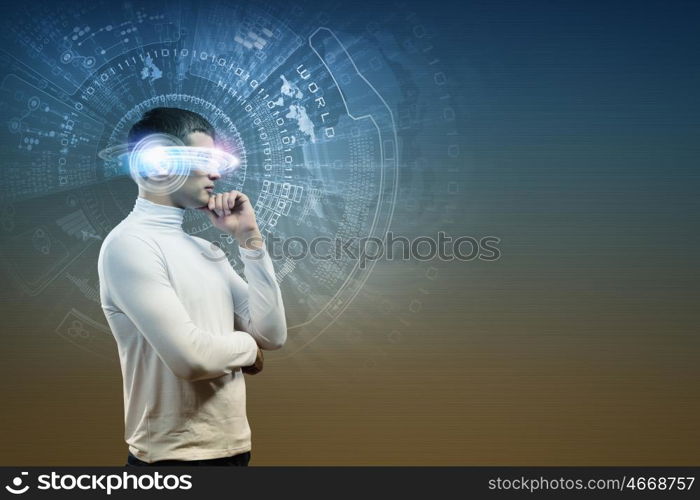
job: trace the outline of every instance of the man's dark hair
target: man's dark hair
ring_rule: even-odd
[[[214,140],[216,139],[215,130],[211,123],[199,114],[188,110],[177,108],[158,107],[149,110],[144,113],[139,121],[134,124],[129,131],[127,140],[128,142],[129,150],[132,150],[140,140],[149,135],[156,133],[165,133],[176,137],[184,142],[186,137],[191,133],[196,132],[201,132],[207,134]]]

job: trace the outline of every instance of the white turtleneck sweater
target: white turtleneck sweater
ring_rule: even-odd
[[[275,349],[284,345],[287,333],[283,302],[271,260],[265,246],[259,250],[239,249],[248,283],[235,272],[223,252],[206,240],[186,234],[182,228],[184,209],[157,204],[139,197],[129,215],[108,234],[101,247],[98,264],[102,308],[117,343],[123,378],[125,422],[125,439],[132,454],[143,461],[208,459],[234,455],[251,450],[251,431],[247,420],[245,382],[240,368],[254,364],[258,348]]]

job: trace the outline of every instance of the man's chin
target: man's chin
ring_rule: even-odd
[[[200,197],[190,199],[183,203],[182,206],[187,209],[197,209],[208,206],[209,198],[208,194],[205,196],[198,196]]]
[[[200,208],[207,207],[210,199],[210,197],[209,193],[206,193],[198,198],[194,208]]]

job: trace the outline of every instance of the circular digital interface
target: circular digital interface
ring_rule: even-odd
[[[102,240],[132,209],[138,186],[117,156],[99,153],[120,151],[130,127],[148,108],[177,107],[200,113],[214,125],[220,149],[235,157],[236,167],[228,169],[217,183],[217,192],[236,189],[250,196],[263,235],[289,241],[285,256],[273,260],[285,301],[289,329],[288,352],[293,354],[323,333],[347,308],[371,274],[376,262],[362,263],[348,256],[326,260],[293,258],[298,246],[316,239],[383,238],[392,225],[399,195],[414,201],[457,194],[454,183],[440,183],[426,173],[421,143],[443,148],[447,170],[459,157],[450,98],[444,90],[445,75],[430,51],[426,29],[401,6],[385,19],[373,19],[358,27],[300,3],[275,10],[229,2],[175,2],[127,3],[74,2],[33,5],[6,20],[4,46],[17,49],[0,52],[0,65],[5,76],[0,87],[0,102],[5,120],[1,140],[13,148],[2,182],[3,265],[26,295],[38,295],[58,282],[72,290],[52,318],[56,332],[94,354],[111,353],[113,348],[99,304],[96,258]],[[240,274],[242,267],[233,238],[213,228],[205,214],[187,210],[183,229],[217,244]],[[51,213],[32,218],[28,214],[39,198]],[[442,207],[427,207],[427,218],[449,213],[448,202]]]

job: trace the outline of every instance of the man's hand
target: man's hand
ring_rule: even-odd
[[[262,349],[258,348],[256,359],[254,364],[246,367],[242,368],[243,373],[254,375],[262,371],[264,359],[263,358],[263,354]]]
[[[250,249],[258,249],[262,247],[263,240],[258,227],[253,207],[248,197],[241,192],[233,190],[229,192],[219,193],[211,196],[207,205],[199,208],[207,213],[213,225],[219,229],[228,233],[236,238],[240,246]]]

